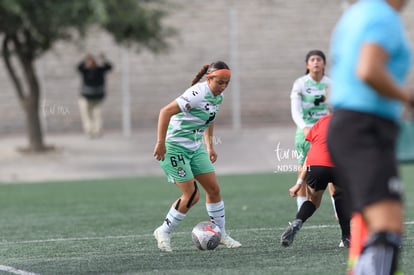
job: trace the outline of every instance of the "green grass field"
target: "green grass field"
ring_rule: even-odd
[[[306,223],[295,239],[293,246],[284,249],[279,243],[280,235],[296,212],[296,201],[288,196],[288,189],[295,180],[295,174],[272,174],[228,175],[219,177],[226,208],[227,231],[244,245],[239,249],[231,250],[221,246],[213,251],[198,251],[191,241],[191,228],[200,221],[208,220],[203,198],[189,213],[172,238],[173,253],[163,253],[158,250],[152,232],[162,221],[173,200],[179,195],[178,188],[165,182],[164,177],[149,177],[88,181],[6,184],[0,184],[0,268],[4,274],[105,274],[299,274],[345,274],[347,259],[347,249],[339,248],[340,232],[334,216],[329,196],[325,197],[319,210]],[[406,196],[406,237],[401,259],[401,269],[407,274],[412,274],[414,267],[413,227],[414,219],[414,165],[405,165],[401,168]],[[4,270],[9,267],[16,268],[8,272]]]

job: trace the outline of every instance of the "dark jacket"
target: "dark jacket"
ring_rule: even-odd
[[[81,95],[88,99],[103,99],[105,96],[105,73],[111,70],[113,66],[109,62],[105,62],[103,65],[92,68],[87,68],[83,60],[78,66],[78,70],[82,76],[82,84]]]

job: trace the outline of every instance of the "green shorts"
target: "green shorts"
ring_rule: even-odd
[[[166,143],[166,147],[167,151],[164,161],[159,161],[160,166],[164,171],[168,178],[168,182],[173,183],[178,183],[187,181],[192,179],[196,176],[200,174],[209,173],[215,171],[213,166],[207,153],[204,147],[200,145],[200,148],[195,151],[192,151],[182,147],[179,145],[170,143]]]
[[[303,130],[298,128],[296,132],[295,141],[295,146],[297,153],[298,163],[299,165],[303,165],[305,161],[306,157],[310,147],[310,143],[309,142],[305,140],[305,136]]]

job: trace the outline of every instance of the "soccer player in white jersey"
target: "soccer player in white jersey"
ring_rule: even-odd
[[[330,80],[325,74],[326,58],[324,53],[319,50],[312,50],[307,53],[305,60],[306,70],[305,75],[295,80],[290,96],[291,100],[291,115],[297,127],[295,139],[295,147],[298,155],[299,175],[299,179],[303,181],[301,174],[306,167],[303,166],[310,144],[305,138],[311,127],[322,117],[328,114],[328,105],[326,101],[328,91],[330,84]],[[307,201],[305,183],[297,193],[297,207],[299,211],[302,204]],[[330,182],[329,189],[331,197],[335,190]],[[334,200],[332,200],[334,207]]]
[[[204,65],[192,82],[192,86],[186,90],[183,94],[160,110],[157,131],[157,141],[154,151],[154,156],[166,174],[169,182],[174,184],[181,190],[182,194],[172,205],[168,212],[164,221],[154,232],[160,251],[172,252],[170,241],[171,234],[185,217],[190,208],[199,201],[198,181],[206,193],[206,209],[210,218],[220,229],[222,234],[221,243],[230,248],[236,248],[241,246],[240,242],[233,239],[225,232],[225,212],[224,203],[220,194],[220,189],[212,163],[216,162],[217,154],[213,147],[213,138],[214,120],[221,104],[223,99],[222,94],[228,85],[231,77],[231,72],[228,66],[221,60],[208,65]],[[206,75],[205,81],[199,82],[204,75]]]

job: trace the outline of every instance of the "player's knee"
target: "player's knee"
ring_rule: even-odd
[[[320,192],[312,191],[314,192],[307,192],[310,193],[310,200],[314,205],[317,210],[320,207],[321,203],[323,192],[322,193]]]
[[[220,196],[220,188],[218,184],[217,184],[210,186],[206,192],[210,197],[216,197]]]
[[[313,205],[314,203],[315,209],[318,209],[319,208],[321,204],[321,200],[316,200],[314,201],[312,200]]]

